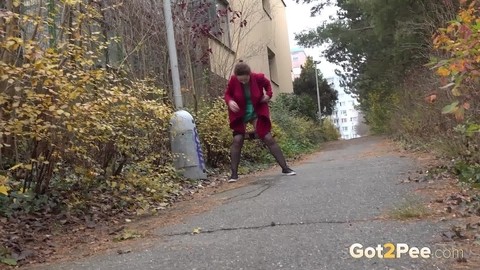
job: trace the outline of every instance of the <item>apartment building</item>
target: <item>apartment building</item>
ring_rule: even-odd
[[[253,71],[264,73],[271,81],[274,95],[283,92],[293,92],[293,83],[291,79],[291,66],[292,66],[288,33],[285,1],[281,0],[211,0],[216,4],[212,6],[219,17],[219,27],[224,31],[220,37],[211,37],[208,44],[211,49],[210,60],[211,71],[227,79],[232,75],[234,65],[240,58],[250,65]]]
[[[339,81],[337,77],[333,78],[328,78],[327,80],[334,85],[338,92],[338,100],[336,104],[335,109],[331,117],[331,119],[339,131],[341,135],[341,139],[346,140],[361,137],[356,133],[356,128],[360,120],[360,115],[356,108],[357,102],[351,95],[344,92],[343,88],[339,87]]]
[[[292,80],[296,80],[295,79],[300,77],[302,64],[303,65],[304,65],[307,59],[307,55],[303,48],[295,48],[291,50],[292,66]]]

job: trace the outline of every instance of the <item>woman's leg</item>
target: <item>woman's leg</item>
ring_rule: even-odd
[[[268,147],[271,153],[274,157],[279,165],[284,170],[288,169],[285,158],[281,149],[278,144],[270,133],[268,133],[262,140],[264,144]]]
[[[244,135],[242,134],[234,134],[233,141],[231,147],[231,172],[232,174],[230,178],[229,182],[235,182],[238,178],[238,170],[241,154],[241,150],[243,146],[244,139]]]
[[[284,156],[282,151],[280,147],[273,137],[271,133],[268,133],[262,140],[265,145],[269,148],[270,152],[274,157],[281,168],[283,173],[289,175],[295,175],[295,172],[288,167]],[[254,119],[252,123],[256,130],[257,119]],[[257,136],[255,132],[255,134],[258,139],[258,134]]]

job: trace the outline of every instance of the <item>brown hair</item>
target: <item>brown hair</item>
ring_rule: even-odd
[[[234,68],[234,74],[237,76],[250,75],[251,71],[250,67],[245,63],[244,64],[243,60],[239,60],[239,63],[236,64]]]

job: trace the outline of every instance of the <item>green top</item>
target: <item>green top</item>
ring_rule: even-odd
[[[243,118],[244,122],[246,123],[250,121],[256,117],[256,116],[251,99],[251,96],[250,87],[248,83],[246,84],[242,84],[242,89],[243,87],[244,94],[246,101],[246,112]]]

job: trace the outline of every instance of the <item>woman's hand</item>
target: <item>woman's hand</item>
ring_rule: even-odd
[[[270,101],[270,97],[269,96],[264,94],[261,100],[262,103],[266,103]]]
[[[231,111],[235,112],[235,113],[239,111],[240,109],[238,105],[235,101],[231,100],[230,100],[228,104],[228,108],[229,107]]]

